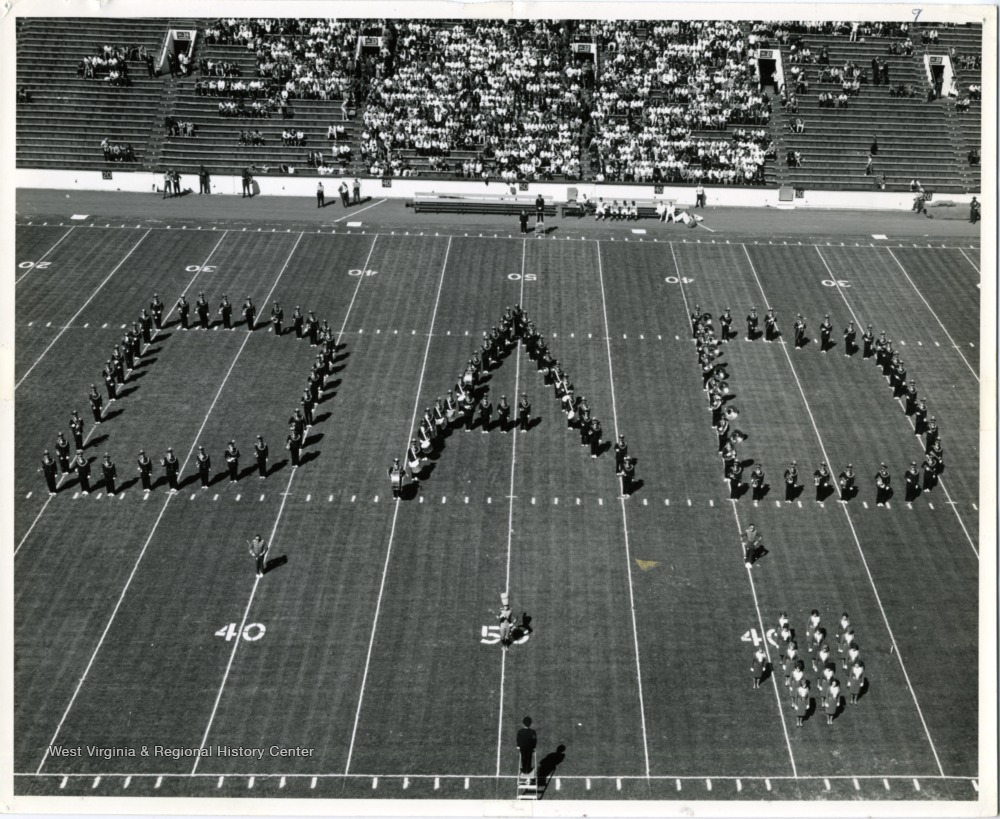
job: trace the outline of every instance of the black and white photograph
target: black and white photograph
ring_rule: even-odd
[[[997,814],[997,5],[981,5],[347,2],[179,2],[11,0],[0,19],[3,111],[2,237],[10,279],[4,285],[1,508],[0,810],[9,813],[552,816],[989,816]]]

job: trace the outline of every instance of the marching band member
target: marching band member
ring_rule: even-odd
[[[419,482],[419,474],[422,468],[422,459],[416,439],[411,439],[407,453],[407,464],[410,470],[410,474],[411,478],[415,483]]]
[[[395,458],[392,466],[388,468],[387,472],[390,479],[392,490],[393,499],[398,501],[401,497],[401,493],[403,481],[404,471],[399,462],[399,458]]]

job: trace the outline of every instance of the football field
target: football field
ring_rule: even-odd
[[[532,717],[544,800],[977,800],[979,787],[980,265],[978,234],[922,241],[801,235],[783,240],[669,226],[592,225],[535,236],[434,223],[270,226],[244,221],[50,220],[20,217],[16,230],[15,642],[14,791],[21,795],[515,799],[521,718]],[[521,344],[481,380],[493,402],[528,394],[534,417],[529,432],[452,428],[402,501],[393,500],[386,467],[403,456],[425,410],[452,388],[481,339],[518,302],[604,428],[605,448],[595,460]],[[844,611],[855,629],[870,686],[828,725],[819,701],[799,728],[780,666],[779,612],[786,611],[804,650],[810,610],[818,609],[831,644]],[[770,490],[756,507],[747,492],[731,500],[688,318],[697,306],[715,316],[732,309],[735,337],[723,345],[745,473],[762,464]],[[903,473],[924,458],[923,440],[873,361],[844,351],[843,328],[886,330],[940,427],[946,467],[935,490],[905,503]],[[283,445],[317,351],[289,329],[295,305],[328,322],[341,346],[296,468]],[[157,292],[169,313],[115,402],[108,402],[100,371],[120,337]],[[74,409],[81,411],[95,487],[85,496],[70,473],[51,496],[37,467]],[[853,463],[860,491],[845,502],[837,490],[817,503],[812,475],[823,461],[835,475]],[[744,340],[749,309],[775,308],[785,338],[776,343]],[[212,308],[210,330],[181,330],[174,304],[182,292],[193,303],[202,291]],[[625,434],[639,482],[628,498],[621,495],[610,443]],[[496,615],[505,590],[523,628],[507,651],[500,646]],[[753,521],[767,551],[745,568],[739,534]],[[259,532],[270,545],[268,570],[257,578],[245,542]],[[170,495],[159,460],[170,446],[182,463],[180,491]],[[777,667],[756,690],[749,667],[758,644]],[[874,476],[884,461],[896,492],[885,507],[876,507]],[[134,465],[140,448],[153,457],[155,486],[144,494]],[[120,491],[111,497],[100,483],[105,452],[117,463]],[[242,452],[239,481],[229,482],[222,453],[232,439]],[[271,445],[268,475],[260,480],[252,455],[257,434]],[[202,490],[194,460],[201,445],[214,461],[211,486]],[[803,489],[786,501],[782,474],[796,460]],[[235,306],[235,329],[224,330],[215,309],[225,293]],[[102,424],[94,425],[86,398],[95,383],[105,400]],[[809,343],[797,350],[790,329],[799,312],[809,321]],[[274,300],[285,310],[285,331],[279,339],[266,325]],[[259,328],[248,333],[238,308],[251,295]],[[819,324],[830,314],[834,348],[820,353]]]

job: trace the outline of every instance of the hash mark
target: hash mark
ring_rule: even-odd
[[[915,778],[914,777],[913,782],[913,783],[915,790],[919,792],[921,789],[919,783],[919,781]]]
[[[217,783],[217,789],[221,788],[224,782],[224,776],[220,776]]]
[[[765,779],[765,785],[767,790],[771,792],[771,784],[769,779]]]
[[[711,779],[706,779],[706,787],[708,791],[712,791],[712,783]]]
[[[240,493],[239,495],[238,493],[235,498],[236,501],[240,501],[241,497]]]
[[[831,788],[829,780],[825,778],[824,780],[825,790],[829,791]]]
[[[884,778],[883,780],[884,786],[886,790],[890,790],[890,785],[888,779]]]
[[[162,776],[158,776],[155,783],[154,788],[159,789],[162,783]]]
[[[856,777],[853,780],[853,784],[856,790],[860,790],[860,786],[858,781]]]
[[[282,776],[279,783],[279,788],[284,788],[286,784],[286,777]]]
[[[317,782],[317,777],[313,776],[315,777],[312,777],[310,787],[311,789],[315,789]]]
[[[127,776],[123,784],[123,788],[126,789],[130,786],[131,780],[131,776]]]
[[[96,776],[92,785],[92,789],[96,789],[100,783],[101,779],[101,777],[100,776]]]

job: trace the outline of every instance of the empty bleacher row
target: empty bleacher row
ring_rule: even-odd
[[[148,160],[148,142],[162,93],[162,80],[149,78],[146,67],[140,60],[128,61],[130,86],[114,86],[99,77],[88,80],[78,76],[78,67],[85,56],[96,54],[102,46],[144,46],[151,54],[159,52],[167,27],[167,20],[148,19],[112,20],[68,18],[21,18],[17,25],[17,83],[30,94],[30,101],[17,104],[16,162],[20,167],[102,169],[106,165],[101,147],[104,138],[114,144],[131,144],[138,163]]]
[[[781,129],[778,152],[781,182],[802,188],[838,188],[848,190],[907,189],[912,180],[919,180],[927,191],[954,192],[979,189],[978,171],[970,173],[967,155],[970,146],[963,136],[962,118],[978,127],[978,114],[956,114],[954,98],[928,99],[930,83],[924,63],[924,45],[915,30],[909,32],[914,52],[909,56],[891,45],[904,43],[903,37],[871,37],[854,40],[843,34],[813,32],[801,35],[801,41],[815,57],[825,50],[830,65],[786,62],[792,50],[789,43],[780,45],[785,68],[786,96],[795,92],[789,69],[799,67],[808,83],[808,91],[799,87],[797,112],[777,107]],[[842,83],[821,81],[824,68],[842,68],[851,63],[864,74],[858,95],[849,95],[846,108],[819,107],[820,92],[842,93]],[[890,82],[876,84],[872,64],[873,57],[884,62]],[[802,165],[790,168],[785,160],[789,152],[798,152]],[[912,89],[914,97],[896,96],[894,89],[901,85]],[[879,149],[869,168],[868,156],[874,140]],[[805,130],[798,134],[794,129],[795,119],[801,119]]]

